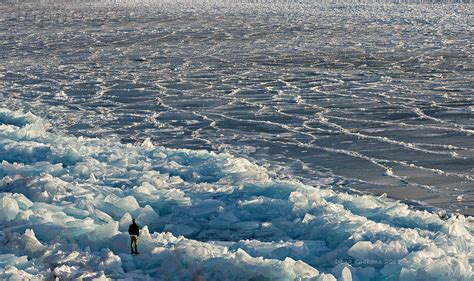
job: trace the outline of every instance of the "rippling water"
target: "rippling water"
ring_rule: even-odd
[[[0,93],[2,107],[29,110],[53,121],[54,130],[88,136],[118,138],[125,142],[135,142],[150,137],[154,143],[168,147],[228,151],[269,167],[280,177],[296,177],[307,183],[323,184],[333,188],[360,190],[402,199],[421,201],[434,206],[474,215],[474,61],[474,10],[472,4],[337,4],[277,2],[273,3],[179,2],[141,2],[62,4],[46,3],[0,4]]]

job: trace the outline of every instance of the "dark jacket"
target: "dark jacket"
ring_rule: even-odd
[[[129,226],[128,233],[131,235],[135,235],[139,236],[139,226],[136,224],[134,223]]]

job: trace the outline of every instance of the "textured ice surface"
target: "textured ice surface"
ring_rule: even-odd
[[[400,199],[418,200],[443,209],[474,215],[474,141],[474,113],[473,74],[474,64],[473,7],[469,0],[359,0],[355,1],[319,0],[86,0],[82,1],[44,0],[1,0],[0,5],[0,100],[4,107],[29,111],[49,119],[55,130],[77,135],[105,138],[118,138],[127,143],[141,142],[148,137],[155,143],[168,147],[225,151],[271,167],[270,171],[316,185],[323,179],[332,186],[343,189],[348,187]],[[70,151],[62,161],[75,162],[81,155]],[[87,167],[75,167],[88,175]],[[424,2],[429,4],[403,4],[403,2]],[[184,169],[169,162],[169,168]],[[187,171],[186,180],[193,176],[192,171]],[[11,119],[19,125],[24,119]]]
[[[0,279],[48,279],[56,276],[64,279],[83,278],[119,278],[185,280],[202,277],[208,280],[399,280],[473,280],[474,227],[463,215],[444,220],[432,212],[411,210],[407,205],[381,197],[352,195],[314,186],[305,185],[293,180],[277,180],[265,168],[226,153],[215,153],[202,150],[170,149],[154,145],[148,140],[142,145],[123,144],[113,140],[69,136],[48,131],[48,122],[31,114],[0,109],[0,186],[1,192]],[[134,216],[141,226],[139,257],[130,255],[127,227]]]

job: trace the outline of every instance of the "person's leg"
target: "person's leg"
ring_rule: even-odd
[[[138,244],[139,240],[138,237],[136,237],[135,242],[135,254],[138,254]]]
[[[133,236],[130,236],[130,242],[131,254],[134,254],[133,245],[134,241]]]

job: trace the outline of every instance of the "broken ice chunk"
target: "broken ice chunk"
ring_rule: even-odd
[[[113,221],[106,224],[98,226],[90,234],[91,239],[95,241],[98,241],[110,238],[119,233],[118,230],[118,222],[114,221]]]
[[[25,210],[31,207],[33,204],[26,196],[20,193],[16,193],[12,195],[12,198],[16,200],[18,205],[20,209]]]
[[[196,217],[204,216],[217,212],[219,207],[223,206],[223,202],[216,200],[208,199],[210,200],[204,200],[200,202],[191,208],[191,214]]]
[[[30,256],[35,254],[45,249],[45,248],[40,241],[38,241],[33,230],[29,229],[26,229],[25,233],[22,235],[21,239],[22,247]]]
[[[186,225],[168,224],[164,226],[164,231],[168,232],[172,232],[175,236],[181,235],[186,237],[190,237],[200,232],[202,230],[199,228],[195,227]]]
[[[128,227],[132,224],[132,217],[128,212],[126,213],[125,213],[119,221],[119,230],[123,232],[124,232],[128,231]]]
[[[255,221],[241,221],[243,222],[239,222],[233,223],[230,227],[231,229],[242,230],[251,230],[258,229],[259,227],[259,223]]]
[[[80,219],[87,217],[89,214],[89,212],[85,210],[79,209],[71,206],[69,207],[65,207],[63,211],[67,214],[76,218],[82,218]]]
[[[137,218],[137,222],[142,225],[146,225],[150,223],[152,223],[158,219],[159,217],[158,213],[150,206],[148,205],[146,205],[142,210],[141,209]]]
[[[103,221],[105,222],[109,222],[114,221],[112,217],[106,213],[100,210],[96,209],[95,210],[95,215],[98,219]]]
[[[11,194],[7,193],[2,193],[3,197],[0,200],[0,220],[7,220],[7,221],[15,219],[19,211],[19,207],[17,201],[12,198]]]
[[[126,196],[128,197],[121,198],[114,202],[113,203],[119,208],[127,212],[130,212],[134,211],[140,207],[136,199],[132,196]]]

